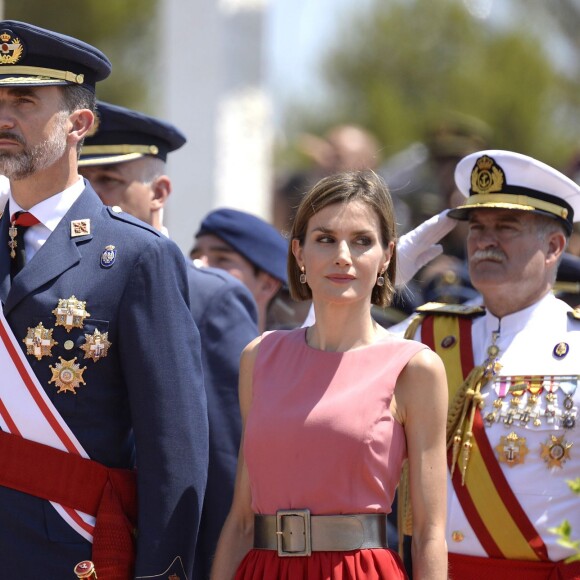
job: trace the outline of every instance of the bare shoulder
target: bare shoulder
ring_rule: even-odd
[[[240,362],[239,381],[239,397],[242,415],[246,415],[253,396],[253,374],[255,362],[263,336],[258,336],[245,346],[241,354]]]
[[[409,361],[398,377],[395,391],[396,405],[399,420],[404,423],[410,409],[419,410],[422,406],[430,407],[441,404],[445,410],[447,406],[447,383],[445,370],[441,358],[435,353],[429,349],[425,348],[416,353]]]
[[[257,357],[259,351],[259,347],[263,339],[263,335],[257,337],[245,346],[241,354],[240,363],[240,379],[245,375],[243,374],[251,373],[253,369],[255,361]]]
[[[413,375],[417,373],[430,373],[445,372],[442,360],[435,352],[428,348],[423,348],[413,355],[401,373],[400,378],[404,378],[408,375]]]

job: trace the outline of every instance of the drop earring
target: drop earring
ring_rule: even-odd
[[[301,273],[299,279],[300,283],[302,284],[306,284],[306,277],[304,265],[301,269]]]
[[[383,287],[385,283],[385,280],[382,272],[381,274],[379,274],[376,281],[376,285],[380,287]]]

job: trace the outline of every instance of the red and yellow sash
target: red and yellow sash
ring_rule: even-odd
[[[541,561],[549,561],[546,546],[515,497],[503,473],[486,435],[481,413],[477,410],[473,426],[473,446],[464,485],[459,470],[455,469],[452,478],[454,489],[464,512],[480,542],[490,558]],[[450,402],[474,366],[471,332],[472,318],[443,315],[427,315],[422,324],[421,341],[437,353],[443,360],[447,373]]]

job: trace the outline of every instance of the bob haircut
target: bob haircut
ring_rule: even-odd
[[[317,182],[301,201],[294,220],[291,232],[291,240],[297,239],[303,247],[309,221],[317,212],[330,205],[355,201],[361,201],[371,208],[379,219],[382,246],[386,249],[391,241],[396,242],[396,227],[393,202],[385,182],[372,170],[343,172],[328,176]],[[375,285],[371,295],[371,304],[382,307],[390,305],[394,292],[396,265],[396,249],[395,247],[386,273],[384,286]],[[308,284],[300,284],[301,272],[292,251],[290,243],[287,262],[288,282],[291,296],[296,300],[303,301],[312,298],[312,293]]]

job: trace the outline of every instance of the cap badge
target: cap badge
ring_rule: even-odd
[[[56,363],[54,367],[49,367],[53,375],[49,383],[54,383],[58,388],[57,394],[68,391],[77,394],[75,389],[79,387],[82,382],[84,386],[85,382],[82,377],[83,373],[86,369],[86,367],[80,368],[79,364],[76,363],[76,357],[68,361],[65,360],[61,357],[59,357],[60,362]]]
[[[24,47],[19,38],[14,38],[11,31],[7,30],[2,30],[0,33],[0,65],[9,65],[17,63],[23,55]]]
[[[85,334],[85,343],[80,347],[85,353],[84,359],[92,359],[95,363],[101,358],[107,356],[109,347],[112,345],[108,340],[108,332],[102,333],[96,328],[93,334]]]
[[[83,219],[79,220],[74,220],[70,222],[71,230],[71,238],[82,236],[90,234],[90,219]]]
[[[101,255],[100,263],[103,268],[110,268],[114,263],[116,259],[116,249],[114,245],[106,245],[105,249]]]
[[[74,295],[67,299],[60,299],[57,307],[52,312],[56,317],[56,326],[64,326],[68,333],[73,328],[82,328],[84,323],[84,319],[91,316],[86,310],[86,302],[78,300]]]
[[[541,456],[547,464],[549,468],[556,466],[562,468],[567,459],[570,459],[570,449],[573,444],[566,441],[564,441],[564,435],[557,437],[555,435],[551,435],[547,442],[541,444]]]
[[[471,190],[477,194],[484,194],[501,192],[504,185],[505,179],[504,172],[495,162],[491,157],[485,155],[477,160],[471,174]]]
[[[495,449],[498,453],[498,458],[500,463],[505,463],[510,467],[523,463],[526,455],[529,451],[526,445],[526,438],[520,437],[514,432],[500,438],[500,444],[495,447]]]

